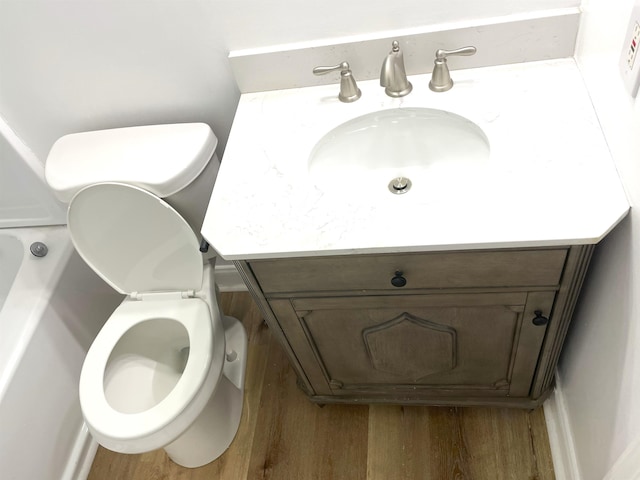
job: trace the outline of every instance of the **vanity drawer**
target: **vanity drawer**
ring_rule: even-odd
[[[405,254],[366,255],[258,260],[250,262],[250,266],[263,291],[267,294],[275,294],[289,292],[347,291],[428,289],[485,287],[557,286],[560,281],[568,249],[564,248],[545,249],[445,252]],[[405,286],[397,287],[390,282],[401,271],[401,276],[406,282]],[[396,280],[396,284],[401,284],[403,280]]]

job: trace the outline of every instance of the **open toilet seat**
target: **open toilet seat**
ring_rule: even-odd
[[[224,358],[224,337],[219,335],[214,337],[208,304],[199,298],[173,300],[124,301],[114,312],[96,338],[85,359],[80,380],[80,401],[86,422],[97,441],[108,448],[127,453],[145,452],[162,447],[174,440],[199,413],[198,402],[193,400],[199,395],[207,399],[215,387],[221,375]],[[111,353],[118,342],[134,327],[146,321],[152,322],[159,319],[175,321],[184,327],[188,335],[190,351],[183,372],[173,389],[153,407],[138,413],[123,413],[112,406],[108,401],[105,390],[105,376]],[[205,380],[211,386],[202,392]],[[190,408],[198,411],[189,415]]]
[[[86,186],[71,199],[68,214],[68,228],[75,247],[86,263],[114,289],[128,296],[108,319],[89,350],[82,369],[79,386],[81,406],[88,427],[95,439],[105,447],[124,453],[139,453],[166,446],[188,428],[207,404],[221,377],[225,358],[225,342],[224,331],[218,310],[209,305],[211,295],[203,291],[197,296],[203,285],[203,264],[196,236],[184,218],[162,199],[139,187],[118,183],[109,182]],[[145,407],[128,408],[126,390],[143,394],[155,395],[151,384],[157,379],[164,381],[168,378],[169,389]],[[123,363],[124,367],[110,367],[111,355],[125,336],[129,355],[140,360],[140,365]],[[188,345],[189,349],[185,366],[167,368],[154,352],[169,350],[181,353]],[[105,387],[113,371],[113,378],[125,379],[116,396],[108,397]],[[143,373],[146,383],[131,382],[127,368],[139,369]],[[152,337],[160,337],[163,343],[155,348],[147,346]],[[122,403],[118,409],[109,399]],[[180,344],[174,339],[177,331]]]

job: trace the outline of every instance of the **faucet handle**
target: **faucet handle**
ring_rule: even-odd
[[[338,97],[340,101],[347,103],[353,102],[357,100],[361,97],[361,92],[357,85],[349,66],[348,62],[344,61],[334,66],[318,66],[313,69],[313,75],[321,75],[340,70],[341,75],[340,90]]]
[[[454,55],[463,56],[469,56],[475,54],[477,51],[476,47],[472,46],[463,47],[458,49],[450,50],[438,49],[436,52],[436,59],[446,59],[446,57]]]
[[[350,68],[349,63],[345,61],[333,66],[318,66],[313,69],[313,74],[317,75],[321,75],[340,70],[349,70]]]
[[[434,67],[431,80],[428,87],[433,91],[438,92],[443,92],[452,88],[453,84],[449,71],[446,58],[453,55],[463,56],[467,56],[475,54],[477,50],[475,46],[468,46],[453,50],[438,49],[435,54],[436,58],[434,62]]]

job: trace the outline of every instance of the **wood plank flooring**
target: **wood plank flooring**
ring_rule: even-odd
[[[249,335],[249,350],[243,416],[239,431],[229,450],[214,462],[196,469],[182,468],[171,462],[162,450],[140,455],[117,454],[100,447],[89,475],[89,480],[240,480],[244,479],[309,480],[554,480],[554,475],[542,408],[531,411],[513,409],[343,405],[327,405],[321,408],[311,403],[295,384],[295,376],[282,350],[272,337],[257,308],[247,293],[222,293],[222,307],[226,314],[234,316],[243,322]]]

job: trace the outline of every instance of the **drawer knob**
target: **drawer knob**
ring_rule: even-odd
[[[537,326],[541,326],[545,325],[549,322],[548,318],[543,316],[541,310],[537,310],[533,312],[536,314],[534,315],[536,315],[532,321],[533,324]]]
[[[401,271],[396,271],[394,276],[391,280],[391,284],[395,287],[403,287],[406,285],[407,281],[403,276],[403,272]]]

